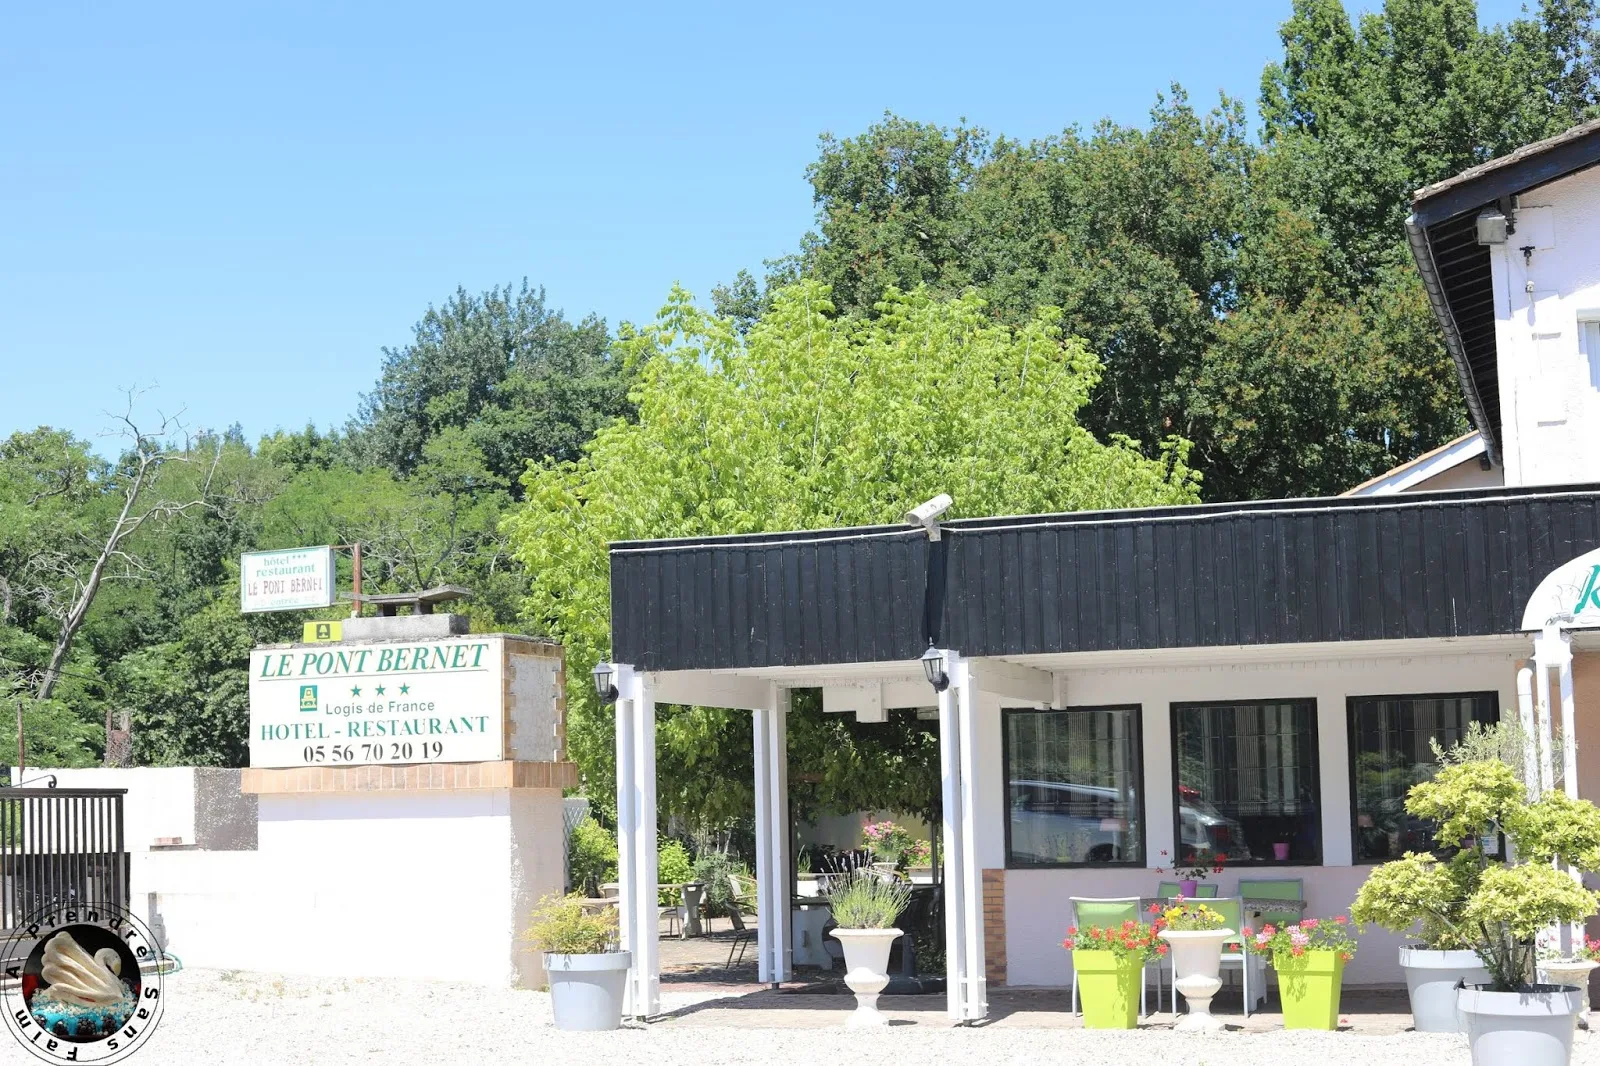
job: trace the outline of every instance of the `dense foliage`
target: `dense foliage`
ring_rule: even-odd
[[[1360,889],[1351,916],[1396,932],[1407,932],[1420,922],[1424,943],[1431,948],[1471,948],[1478,953],[1499,992],[1524,990],[1533,979],[1537,940],[1551,925],[1582,923],[1600,907],[1600,895],[1551,863],[1560,863],[1579,873],[1600,873],[1600,808],[1552,791],[1530,802],[1515,770],[1498,760],[1447,765],[1431,780],[1412,787],[1407,799],[1407,812],[1437,824],[1436,837],[1442,847],[1461,849],[1449,863],[1416,853],[1375,868]],[[1511,858],[1492,862],[1487,845],[1499,832],[1511,843]]]
[[[895,521],[910,505],[944,490],[956,495],[955,514],[1022,513],[1192,501],[1196,495],[1180,442],[1172,441],[1159,459],[1147,459],[1126,442],[1101,443],[1079,425],[1077,415],[1098,378],[1098,364],[1077,341],[1062,338],[1058,314],[1044,309],[1016,330],[993,322],[976,294],[936,301],[924,291],[885,293],[877,317],[862,321],[836,315],[826,286],[805,280],[775,294],[770,308],[746,334],[677,293],[656,322],[618,342],[639,370],[637,422],[618,422],[601,431],[580,461],[533,466],[524,477],[525,501],[506,524],[529,579],[528,615],[568,647],[569,748],[597,782],[612,779],[613,717],[596,703],[588,673],[610,646],[608,542],[637,538],[815,528]],[[790,715],[791,760],[821,774],[814,782],[790,777],[797,812],[872,806],[928,813],[937,794],[937,754],[928,723],[900,713],[886,726],[853,727],[844,716]],[[753,805],[749,713],[697,708],[665,708],[658,724],[659,802],[664,812],[717,822],[743,815]]]

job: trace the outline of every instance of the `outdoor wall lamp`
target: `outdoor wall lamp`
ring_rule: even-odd
[[[619,697],[618,690],[613,682],[615,671],[613,665],[607,661],[601,660],[595,667],[592,674],[596,691],[602,705],[608,705],[614,703]]]
[[[943,656],[930,639],[928,648],[920,659],[927,680],[936,692],[942,692],[949,687],[949,679],[943,668]]]

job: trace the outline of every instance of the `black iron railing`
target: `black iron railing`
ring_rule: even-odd
[[[125,844],[123,814],[124,789],[0,788],[0,930],[23,926],[29,917],[51,906],[113,905],[128,909],[130,862]]]

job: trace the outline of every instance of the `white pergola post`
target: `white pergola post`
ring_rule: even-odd
[[[619,694],[615,708],[617,756],[617,791],[621,948],[632,953],[624,1009],[629,1017],[646,1018],[659,1013],[659,931],[655,717],[655,703],[645,675],[621,663],[615,666],[615,684]]]
[[[981,877],[972,843],[975,833],[975,804],[974,723],[977,693],[969,663],[958,652],[944,651],[944,670],[950,683],[939,695],[940,748],[943,810],[944,858],[944,900],[946,931],[947,982],[947,1014],[961,1023],[979,1020],[987,1015],[983,943]]]
[[[1562,790],[1571,798],[1578,798],[1575,727],[1575,703],[1572,672],[1573,661],[1570,635],[1557,624],[1548,624],[1534,639],[1534,666],[1541,751],[1541,793],[1554,787],[1553,745],[1555,710],[1552,700],[1549,674],[1552,669],[1558,673],[1557,690],[1559,694],[1562,747]],[[1566,932],[1568,938],[1563,951],[1582,942],[1584,926],[1580,923],[1571,926]],[[1569,869],[1570,876],[1581,885],[1583,876],[1575,869]]]
[[[790,874],[790,842],[787,793],[787,732],[788,690],[771,683],[765,706],[753,709],[758,904],[757,923],[758,981],[774,985],[792,978],[792,947],[791,898],[794,888]]]

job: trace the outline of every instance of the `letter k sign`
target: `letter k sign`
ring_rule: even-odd
[[[1584,612],[1587,608],[1592,607],[1600,612],[1600,565],[1595,565],[1590,571],[1583,589],[1574,605],[1573,612],[1574,617]]]

